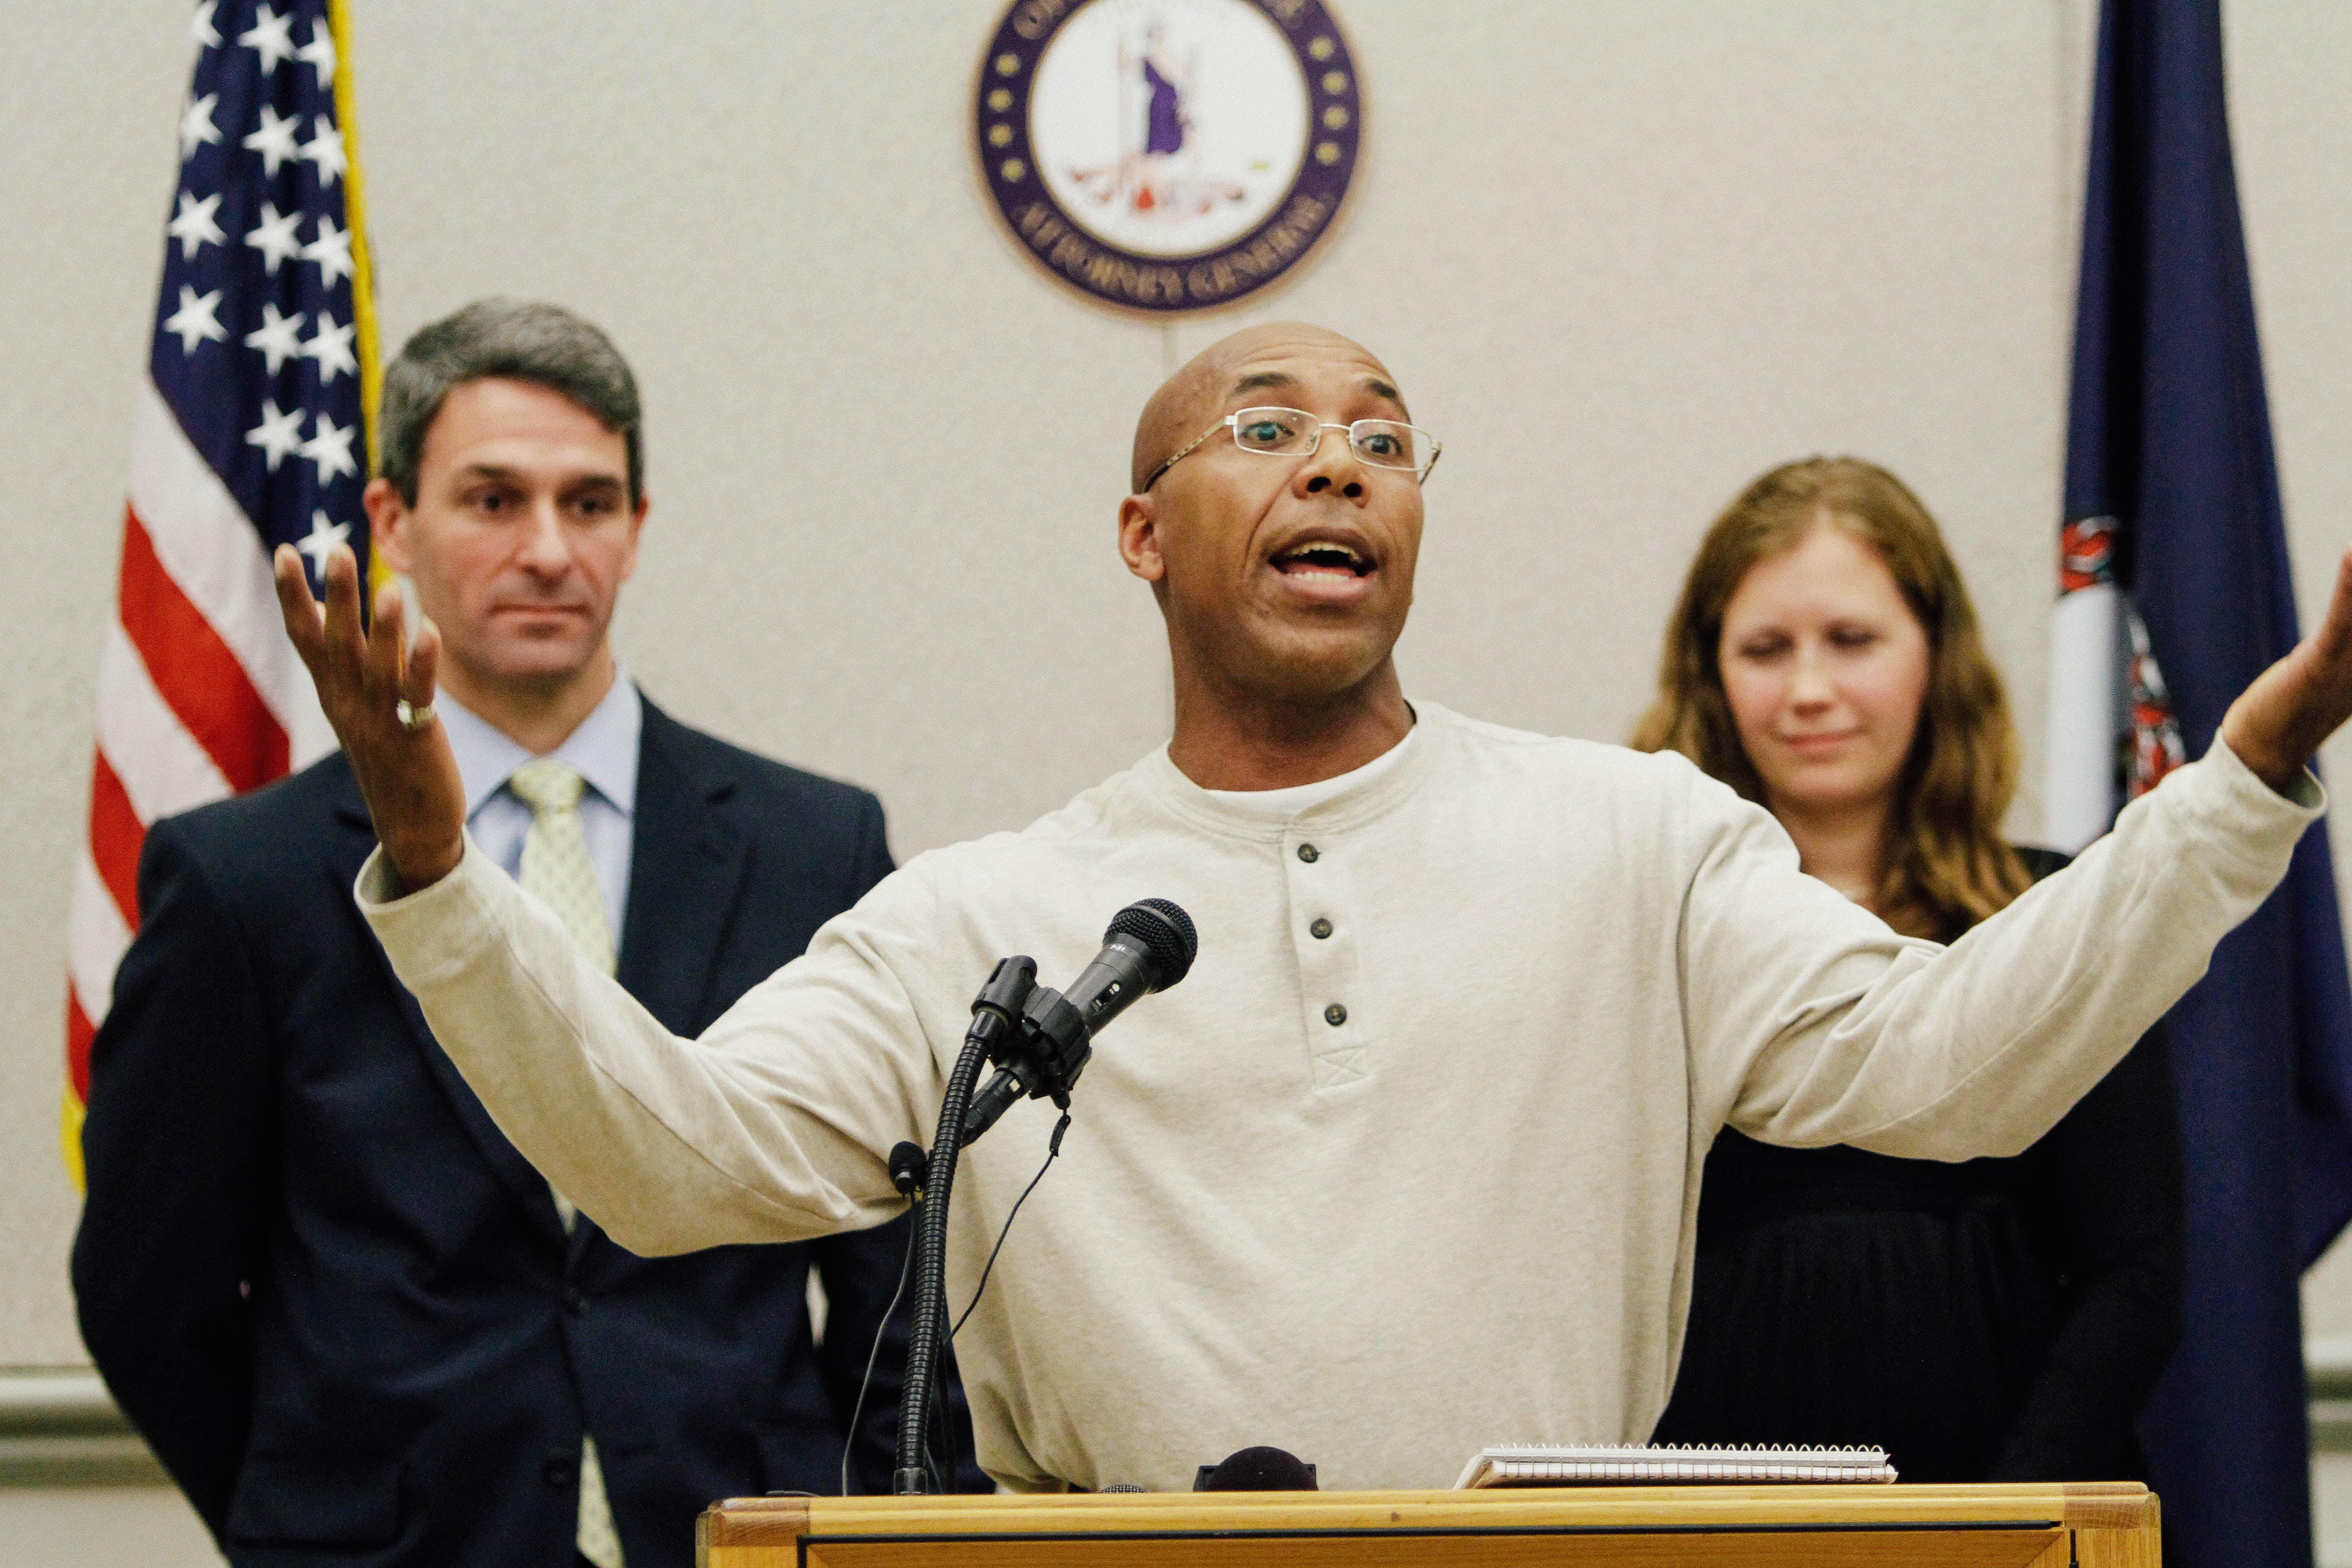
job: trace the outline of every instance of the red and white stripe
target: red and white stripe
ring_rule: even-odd
[[[87,1102],[89,1041],[110,1007],[114,973],[137,928],[136,868],[147,826],[157,818],[266,784],[321,756],[335,743],[299,660],[284,637],[261,535],[184,433],[152,383],[142,380],[136,418],[116,618],[100,657],[95,760],[88,842],[74,879],[68,917],[69,1082],[75,1101]]]
[[[2124,801],[2143,795],[2185,760],[2182,732],[2133,598],[2115,580],[2118,525],[2114,518],[2099,517],[2069,521],[2062,528],[2058,599],[2053,622],[2044,800],[2044,843],[2075,855],[2107,829]]]

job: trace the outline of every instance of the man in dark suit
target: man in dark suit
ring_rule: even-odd
[[[89,1185],[72,1268],[83,1334],[110,1387],[235,1562],[652,1567],[691,1561],[694,1514],[720,1495],[839,1489],[851,1409],[903,1264],[905,1224],[799,1247],[736,1247],[654,1260],[626,1254],[522,1160],[454,1069],[356,911],[350,889],[376,839],[352,772],[340,753],[270,788],[154,824],[140,865],[141,924],[95,1045],[84,1148]],[[643,699],[615,661],[605,633],[646,516],[637,393],[625,363],[596,328],[554,307],[483,301],[417,333],[385,376],[382,470],[366,493],[377,549],[411,579],[445,650],[437,706],[459,760],[476,841],[560,913],[579,943],[672,1031],[697,1034],[892,868],[875,797],[761,758],[682,726]],[[887,1489],[898,1382],[894,1344],[867,1394],[850,1479],[861,1489]],[[830,1307],[821,1345],[813,1337],[806,1286],[814,1268]]]

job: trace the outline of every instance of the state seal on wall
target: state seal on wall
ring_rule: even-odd
[[[1005,10],[981,65],[975,91],[974,131],[982,179],[1015,243],[1058,280],[1105,304],[1160,317],[1229,306],[1271,286],[1304,260],[1337,224],[1355,170],[1362,130],[1362,96],[1355,63],[1337,22],[1321,0],[1017,0]]]

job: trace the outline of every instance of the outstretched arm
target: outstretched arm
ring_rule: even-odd
[[[2322,802],[2305,768],[2320,744],[2352,715],[2352,554],[2346,557],[2323,623],[2233,702],[2208,754],[2125,809],[2110,835],[1946,951],[1898,938],[1824,888],[1797,875],[1786,838],[1755,807],[1737,806],[1696,872],[1684,914],[1685,967],[1704,1120],[1722,1119],[1765,1141],[1800,1145],[1848,1142],[1895,1155],[1951,1159],[2018,1152],[2045,1132],[2203,973],[2220,939],[2260,905],[2285,873],[2294,844]]]
[[[2326,741],[2352,716],[2352,550],[2340,561],[2328,608],[2320,626],[2259,677],[2230,707],[2221,727],[2221,738],[2258,777],[2282,794],[2288,793]]]
[[[673,1035],[609,975],[582,961],[557,917],[473,848],[464,831],[463,787],[439,721],[404,722],[394,703],[428,704],[439,644],[428,622],[406,648],[399,595],[382,595],[371,629],[361,631],[356,562],[341,550],[330,556],[322,610],[289,552],[278,555],[277,584],[289,635],[309,668],[366,799],[382,843],[359,877],[360,905],[442,1045],[503,1131],[540,1171],[628,1249],[649,1256],[729,1243],[802,1239],[880,1223],[902,1207],[882,1161],[937,1096],[925,1028],[881,949],[929,909],[917,888],[864,932],[820,939],[812,953],[740,1000],[698,1044]]]

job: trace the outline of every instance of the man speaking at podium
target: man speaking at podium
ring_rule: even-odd
[[[2201,973],[2215,942],[2272,889],[2321,799],[2303,763],[2352,710],[2352,561],[2321,630],[2240,698],[2211,754],[2128,808],[2109,837],[1949,949],[1903,937],[1809,876],[1774,819],[1676,757],[1510,731],[1405,700],[1390,654],[1408,613],[1433,443],[1369,352],[1321,329],[1279,324],[1233,334],[1179,372],[1144,408],[1118,540],[1165,616],[1176,686],[1171,743],[1026,829],[925,855],[887,879],[688,1047],[573,952],[560,925],[466,839],[462,790],[438,723],[401,721],[432,698],[438,641],[425,626],[404,657],[399,606],[387,599],[363,640],[352,563],[334,563],[323,616],[294,561],[278,572],[288,622],[364,786],[384,848],[359,877],[361,903],[443,1043],[518,1146],[619,1241],[646,1253],[818,1236],[897,1213],[885,1155],[902,1139],[926,1142],[977,991],[1000,956],[1023,952],[1057,983],[1094,955],[1106,916],[1143,894],[1190,910],[1202,935],[1192,978],[1122,1022],[1077,1089],[1062,1169],[1032,1195],[957,1348],[985,1468],[1016,1489],[1188,1486],[1195,1465],[1250,1443],[1277,1444],[1318,1465],[1327,1488],[1442,1487],[1486,1443],[1642,1440],[1668,1394],[1685,1308],[1700,1161],[1722,1124],[1766,1140],[1946,1159],[2017,1152],[2048,1128]],[[951,1305],[960,1310],[1045,1142],[1052,1108],[1025,1102],[965,1157],[950,1231]]]

